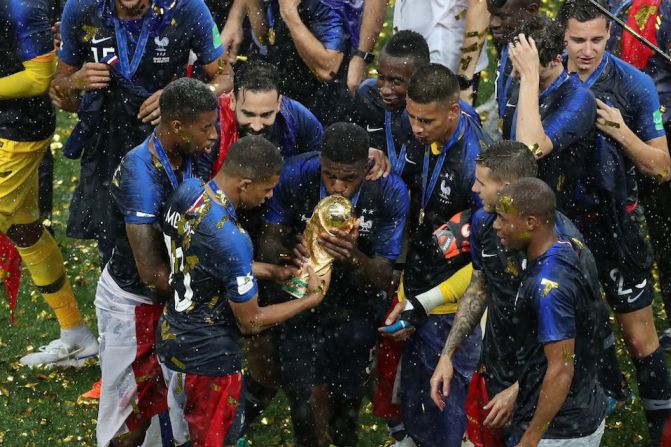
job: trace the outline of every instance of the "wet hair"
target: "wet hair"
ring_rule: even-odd
[[[161,112],[161,121],[166,122],[173,120],[191,123],[196,120],[199,114],[217,110],[217,99],[215,95],[208,85],[198,80],[190,78],[181,78],[171,82],[164,88],[159,100],[159,104]]]
[[[504,140],[493,144],[479,154],[476,159],[476,164],[490,169],[492,178],[497,181],[512,181],[524,177],[536,177],[538,170],[537,162],[533,154],[525,144],[518,142]]]
[[[503,212],[514,214],[518,216],[534,216],[540,218],[544,222],[554,224],[554,217],[556,210],[556,200],[555,195],[551,188],[544,182],[537,178],[529,177],[525,177],[516,180],[504,187],[500,194],[497,208],[501,208]]]
[[[508,3],[515,3],[515,6],[525,9],[535,4],[535,5],[540,6],[540,0],[487,0],[488,7],[497,8],[501,8]]]
[[[531,16],[524,20],[516,30],[506,39],[510,41],[520,33],[533,38],[538,51],[540,64],[544,66],[548,64],[562,54],[564,49],[564,31],[561,25],[554,20],[543,14],[537,14]]]
[[[266,92],[275,91],[279,93],[279,82],[280,84],[279,74],[275,66],[265,62],[257,61],[243,63],[239,70],[236,65],[236,71],[234,75],[234,87],[233,91],[236,98],[241,90],[255,92]]]
[[[407,30],[402,30],[393,35],[382,48],[382,53],[391,57],[406,59],[413,59],[418,66],[430,63],[430,51],[427,43],[423,36],[415,31]]]
[[[357,125],[349,123],[338,122],[331,125],[325,130],[322,142],[322,157],[333,162],[349,165],[367,163],[370,144],[369,136],[365,129]]]
[[[245,136],[230,146],[224,163],[220,171],[229,176],[249,178],[254,181],[265,181],[280,173],[284,165],[284,161],[280,151],[274,144],[262,137],[258,136]]]
[[[581,23],[590,21],[602,17],[609,23],[610,19],[600,10],[589,1],[587,0],[566,0],[560,7],[557,16],[557,21],[560,23],[562,27],[566,28],[569,20],[574,19]],[[599,4],[608,9],[608,7],[603,0],[594,0]]]
[[[408,82],[407,96],[413,101],[422,104],[428,104],[434,102],[442,102],[440,103],[455,102],[458,100],[460,91],[458,80],[455,74],[448,68],[442,65],[433,63],[419,67]]]

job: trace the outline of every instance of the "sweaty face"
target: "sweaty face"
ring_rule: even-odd
[[[487,7],[490,14],[490,29],[494,40],[497,45],[503,44],[505,38],[517,28],[524,19],[537,12],[538,8],[536,4],[524,5],[518,0],[509,0],[500,7],[496,7],[495,2],[491,0],[487,0]]]
[[[321,178],[328,194],[329,195],[339,194],[349,199],[351,199],[359,188],[364,178],[368,167],[366,162],[351,164],[336,163],[322,156],[321,159]]]
[[[195,120],[191,122],[182,123],[177,132],[182,141],[179,146],[182,153],[197,156],[211,151],[213,145],[217,140],[218,137],[215,126],[217,115],[215,110],[210,112],[204,112],[197,115]]]
[[[453,132],[457,123],[460,111],[457,100],[447,104],[436,101],[426,104],[417,103],[407,96],[406,103],[406,108],[415,138],[424,144],[430,144],[434,142],[445,143]]]
[[[577,71],[581,78],[588,76],[598,67],[602,60],[610,34],[610,30],[609,25],[605,17],[598,17],[594,19],[586,22],[580,22],[575,19],[569,19],[565,33],[566,48],[569,61],[569,67],[573,70]]]
[[[501,189],[507,184],[505,182],[496,180],[491,176],[491,169],[480,165],[481,164],[476,164],[476,178],[472,188],[472,191],[478,194],[483,204],[484,210],[489,213],[494,213],[496,210],[496,206]]]
[[[275,122],[280,106],[280,95],[276,90],[257,92],[242,90],[238,91],[233,105],[240,138],[246,135],[256,135],[268,137]]]
[[[280,177],[276,175],[267,180],[259,181],[253,181],[247,185],[246,189],[240,193],[240,206],[244,209],[252,209],[260,206],[267,200],[273,197],[273,190]]]
[[[407,88],[407,84],[415,69],[415,61],[410,58],[399,58],[390,56],[382,53],[379,63],[378,72],[377,85],[385,107],[391,110],[402,110],[405,106],[405,100]]]
[[[496,216],[493,226],[503,246],[509,250],[521,250],[526,248],[530,235],[527,229],[526,219],[517,215],[518,214],[504,212],[500,206],[496,206]]]

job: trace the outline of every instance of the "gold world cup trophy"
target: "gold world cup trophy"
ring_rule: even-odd
[[[347,232],[351,230],[356,220],[353,215],[353,207],[351,202],[346,198],[340,195],[331,195],[321,200],[316,206],[311,217],[308,221],[303,235],[309,255],[309,264],[325,285],[323,292],[325,294],[330,283],[333,259],[319,244],[319,235],[325,232],[330,233],[334,228]],[[306,265],[295,275],[282,286],[283,290],[296,298],[303,298],[307,293],[309,274]]]

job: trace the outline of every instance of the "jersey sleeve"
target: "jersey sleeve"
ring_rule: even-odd
[[[76,67],[82,66],[86,59],[86,49],[80,41],[79,31],[82,26],[81,20],[84,10],[84,6],[80,0],[68,0],[65,5],[61,19],[61,34],[62,42],[58,53],[59,59],[69,65]]]
[[[389,188],[384,188],[384,206],[385,210],[384,217],[377,227],[373,244],[373,249],[376,254],[392,261],[396,260],[400,254],[401,250],[404,231],[409,205],[409,198],[407,188],[401,179],[393,174],[391,174],[386,181],[391,184]]]
[[[546,135],[553,143],[552,153],[559,153],[578,141],[587,137],[593,129],[596,116],[596,103],[593,94],[587,89],[581,88],[574,91],[572,95],[562,98],[560,106],[552,113],[544,119],[542,123]]]
[[[347,42],[345,29],[343,20],[339,13],[334,9],[320,2],[315,2],[316,4],[309,24],[309,28],[313,35],[323,44],[326,49],[341,52],[345,51]]]
[[[248,235],[239,231],[237,227],[230,223],[222,228],[216,230],[216,236],[211,242],[211,250],[215,253],[226,253],[226,256],[209,256],[207,261],[212,263],[208,268],[213,275],[224,283],[227,293],[227,298],[236,303],[243,303],[248,301],[258,294],[258,287],[257,280],[252,273],[253,253]]]
[[[11,1],[8,7],[10,18],[15,27],[15,39],[19,57],[22,62],[28,61],[42,55],[52,52],[54,48],[53,37],[50,20],[49,7],[46,1],[42,0],[32,0],[30,1]]]
[[[575,338],[576,334],[575,313],[575,300],[577,292],[573,284],[554,272],[541,272],[533,293],[532,300],[538,316],[538,339],[540,343],[548,343]]]
[[[192,50],[197,56],[200,63],[204,65],[211,63],[223,55],[225,50],[221,41],[220,33],[209,9],[202,0],[194,0],[188,4],[193,8],[193,23],[191,27],[191,31],[193,36],[192,44],[193,44]]]
[[[659,97],[652,79],[646,74],[639,72],[637,77],[632,80],[633,89],[630,93],[631,108],[634,121],[630,127],[635,134],[643,141],[648,141],[665,135]]]
[[[321,143],[324,131],[323,126],[311,111],[297,101],[292,101],[291,104],[296,121],[297,129],[297,149],[296,153],[303,153],[315,151],[321,151]]]
[[[481,255],[482,249],[482,242],[481,237],[483,224],[488,214],[482,209],[480,209],[474,213],[471,222],[471,229],[470,240],[472,264],[474,270],[482,270],[482,259]]]
[[[294,210],[292,206],[292,202],[295,198],[292,192],[296,171],[294,166],[285,166],[278,183],[274,188],[273,195],[267,204],[263,217],[267,223],[278,225],[289,226],[293,224],[294,218]]]
[[[158,221],[160,217],[160,207],[162,196],[161,187],[151,175],[147,166],[140,158],[131,154],[123,159],[113,178],[113,189],[116,202],[123,216],[125,224],[151,224]]]

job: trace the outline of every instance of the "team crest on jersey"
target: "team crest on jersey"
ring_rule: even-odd
[[[170,61],[170,57],[167,54],[167,48],[170,42],[170,40],[166,37],[154,36],[154,42],[156,46],[156,54],[152,61],[155,63],[167,63]]]
[[[540,293],[541,293],[541,297],[546,297],[552,290],[558,288],[560,283],[544,278],[541,281],[541,286],[544,286],[543,287]]]
[[[359,220],[360,220],[359,230],[361,234],[369,234],[372,229],[373,225],[373,221],[371,217],[374,211],[371,209],[363,209],[362,214]],[[369,214],[368,219],[366,214]]]

